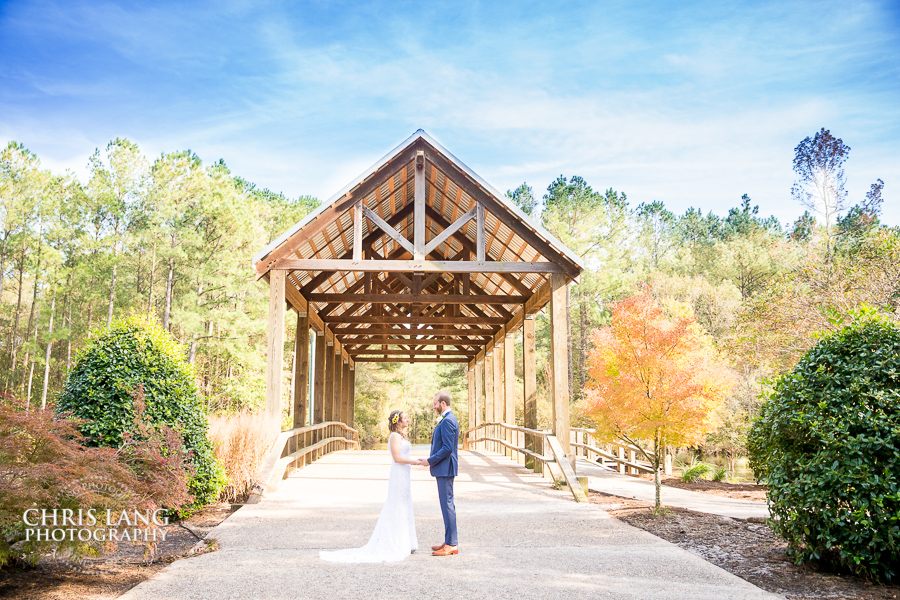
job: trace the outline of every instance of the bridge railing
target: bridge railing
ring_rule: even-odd
[[[653,468],[642,450],[636,446],[618,440],[610,442],[598,443],[595,429],[581,428],[570,428],[570,444],[576,456],[581,456],[592,462],[609,469],[624,474],[630,474],[653,473]],[[664,458],[665,474],[672,474],[671,457],[667,454]],[[656,457],[654,453],[647,451],[650,458]]]
[[[339,450],[360,450],[360,444],[358,431],[341,422],[325,422],[310,426],[292,429],[280,432],[271,448],[260,473],[258,488],[251,494],[250,503],[258,502],[262,493],[276,490],[282,480],[286,478],[295,470],[310,464],[328,453]]]
[[[555,435],[547,431],[537,430],[496,422],[484,423],[466,431],[463,438],[463,450],[481,448],[496,451],[505,450],[507,454],[535,472],[552,477],[555,481],[564,480],[577,502],[587,502],[586,492]]]

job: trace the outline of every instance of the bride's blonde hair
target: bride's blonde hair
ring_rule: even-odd
[[[404,411],[398,409],[391,412],[388,420],[388,424],[390,432],[397,432],[403,435],[400,430],[400,426],[399,424],[404,415]]]

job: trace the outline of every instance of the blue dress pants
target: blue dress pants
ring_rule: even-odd
[[[436,477],[438,488],[439,499],[445,528],[445,536],[444,543],[451,546],[458,546],[458,541],[455,505],[453,491],[454,477]]]

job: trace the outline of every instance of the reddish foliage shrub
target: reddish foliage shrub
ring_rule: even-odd
[[[179,435],[169,428],[148,426],[137,410],[133,432],[120,448],[86,447],[77,428],[79,422],[49,410],[28,410],[23,402],[0,394],[0,566],[14,560],[33,564],[45,553],[54,551],[58,554],[77,556],[113,549],[114,545],[65,540],[61,542],[26,540],[24,512],[29,509],[70,509],[74,511],[95,509],[99,515],[110,509],[116,512],[137,510],[141,512],[165,508],[176,511],[191,501],[187,488],[189,473],[183,468],[186,457]],[[81,523],[79,529],[106,529],[105,519],[100,518],[92,527]],[[142,392],[138,389],[134,399],[140,404]]]

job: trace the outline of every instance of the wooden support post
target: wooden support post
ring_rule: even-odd
[[[333,405],[333,421],[342,421],[342,401],[341,397],[342,391],[342,381],[343,369],[342,356],[339,345],[335,343],[334,362],[334,385],[332,401]]]
[[[486,423],[495,422],[494,397],[494,355],[493,344],[491,343],[487,348],[485,354],[485,362],[484,366],[485,374],[485,411],[484,418]],[[484,429],[485,437],[491,437],[491,432],[489,426]],[[485,444],[485,450],[493,450],[493,443]]]
[[[504,399],[505,403],[504,416],[504,423],[512,426],[516,426],[515,409],[515,359],[514,340],[513,333],[507,332],[504,342],[505,347],[503,356],[504,360]],[[516,441],[513,430],[506,430],[505,440],[513,447]],[[515,458],[511,448],[507,448],[506,453],[510,458]]]
[[[342,364],[341,391],[341,404],[342,408],[341,413],[342,417],[341,421],[349,426],[351,416],[350,387],[350,371],[349,362]]]
[[[352,260],[355,262],[359,262],[363,260],[362,250],[363,242],[362,231],[363,227],[362,216],[363,218],[362,212],[363,200],[361,199],[355,203],[353,213],[353,251]]]
[[[537,389],[535,327],[533,315],[526,315],[523,322],[524,410],[524,427],[530,429],[537,429]],[[526,467],[531,468],[536,472],[540,472],[543,464],[539,461],[535,461],[531,456],[526,456]],[[526,434],[525,448],[536,453],[537,447],[534,435]]]
[[[425,171],[425,163],[424,150],[417,151],[414,179],[414,238],[413,242],[414,249],[413,256],[414,260],[422,260],[425,258],[426,236],[425,212],[426,208]]]
[[[335,356],[333,343],[328,343],[326,339],[325,358],[324,389],[324,398],[323,402],[324,414],[324,419],[326,422],[335,420],[334,405],[333,401],[334,397],[334,368]]]
[[[348,424],[351,428],[355,428],[355,379],[356,373],[354,365],[349,365],[349,391],[348,393],[350,405],[349,420]]]
[[[269,275],[270,292],[269,297],[269,312],[267,346],[266,406],[266,428],[277,433],[281,430],[281,410],[283,379],[285,308],[286,304],[285,287],[285,270],[272,270]]]
[[[477,427],[483,423],[484,397],[483,398],[484,380],[484,367],[483,362],[476,362],[474,373],[475,388],[474,415],[474,426]],[[477,436],[477,431],[475,435]]]
[[[468,421],[468,425],[467,429],[473,429],[475,426],[475,404],[476,398],[475,393],[475,368],[474,364],[470,364],[467,371],[468,392],[467,397]]]
[[[309,330],[308,317],[306,313],[298,313],[295,343],[294,399],[293,397],[294,411],[293,428],[306,426],[308,422],[309,341]]]
[[[570,452],[569,435],[570,427],[568,377],[568,347],[566,313],[566,280],[563,274],[550,274],[551,349],[551,367],[552,373],[551,396],[553,432],[560,444],[564,453],[569,457],[574,469],[574,455]]]
[[[485,261],[485,221],[484,208],[481,203],[476,203],[476,258],[477,262],[481,263]]]
[[[627,468],[624,463],[626,459],[625,452],[625,448],[621,445],[617,447],[617,454],[620,460],[618,465],[618,469],[619,473],[623,474],[627,474]]]
[[[325,364],[326,348],[324,332],[316,331],[314,354],[315,355],[314,366],[313,405],[314,425],[325,421],[324,403],[325,391]]]
[[[495,344],[493,360],[494,400],[494,421],[499,422],[505,422],[504,416],[505,404],[503,388],[502,368],[503,362],[503,344]],[[503,429],[495,426],[492,437],[499,439],[503,437]],[[495,451],[499,453],[504,453],[505,449],[502,445],[495,443]]]

